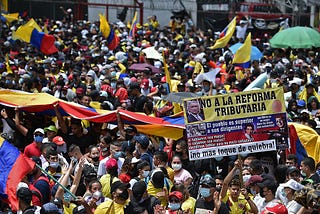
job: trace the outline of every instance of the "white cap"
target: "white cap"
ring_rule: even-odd
[[[311,114],[310,111],[306,110],[308,109],[303,109],[300,113],[300,114],[304,113]]]
[[[293,85],[291,84],[296,84],[300,86],[301,86],[302,80],[302,79],[295,77],[294,76],[293,80],[289,81],[289,86]]]
[[[247,22],[248,21],[242,20],[240,20],[240,24],[246,24]]]
[[[304,185],[303,185],[292,179],[291,179],[285,183],[281,184],[280,185],[280,186],[285,187],[292,188],[290,189],[296,190],[294,191],[300,190],[304,188]]]
[[[66,10],[68,11],[66,12],[71,13],[72,11],[72,9],[70,8]]]
[[[41,128],[37,128],[34,132],[34,134],[38,132],[39,132],[44,135],[45,133],[43,129]]]
[[[20,188],[25,187],[23,188],[28,188],[29,190],[29,187],[27,183],[23,182],[19,182],[17,186],[17,192]]]
[[[192,44],[191,43],[190,48],[197,48],[197,45],[196,44]]]
[[[141,160],[135,157],[133,157],[131,161],[132,164],[137,163]]]

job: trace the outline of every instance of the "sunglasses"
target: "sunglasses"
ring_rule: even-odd
[[[33,135],[36,137],[38,136],[42,137],[45,135],[37,133]]]
[[[175,198],[173,198],[169,200],[169,202],[174,203],[180,203],[180,200]]]

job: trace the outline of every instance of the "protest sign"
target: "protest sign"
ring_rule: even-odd
[[[286,109],[284,105],[284,98],[282,86],[281,88],[258,90],[222,95],[203,97],[184,100],[184,106],[185,110],[184,114],[188,141],[190,160],[194,160],[222,156],[226,156],[270,151],[278,149],[282,150],[288,148],[289,143],[288,129],[286,115]]]

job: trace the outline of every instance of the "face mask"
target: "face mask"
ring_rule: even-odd
[[[173,211],[178,210],[180,209],[180,203],[170,203],[170,201],[168,207],[170,210],[175,210]]]
[[[111,82],[111,87],[115,89],[116,87],[116,82]]]
[[[250,191],[252,195],[256,195],[256,193],[257,193],[254,189],[250,188]]]
[[[59,166],[60,165],[59,162],[50,162],[50,167],[55,168],[53,169],[57,169]]]
[[[6,80],[5,83],[6,84],[10,84],[12,82],[10,80]]]
[[[94,162],[97,162],[99,159],[99,157],[95,157],[91,158]]]
[[[251,177],[251,175],[244,175],[243,178],[243,182],[247,182]]]
[[[198,96],[202,96],[204,94],[200,91],[199,91],[194,94],[197,94]]]
[[[120,151],[114,153],[114,158],[118,160],[121,156],[122,158],[122,152]]]
[[[223,160],[223,159],[222,155],[221,157],[215,157],[215,160],[219,162],[219,161]]]
[[[72,196],[68,193],[64,193],[64,201],[68,203],[70,203],[71,199],[72,201]]]
[[[199,189],[201,196],[205,197],[205,198],[210,196],[210,189],[208,188],[200,188],[200,191]]]
[[[203,86],[204,91],[207,92],[210,90],[210,86]]]
[[[43,137],[39,136],[35,136],[34,139],[36,143],[42,143]]]
[[[103,192],[97,191],[93,193],[92,196],[94,198],[98,200],[100,197],[101,199],[102,193]]]
[[[181,169],[182,168],[182,164],[172,164],[172,167],[174,171],[177,171]]]
[[[150,172],[151,171],[143,171],[142,177],[147,178],[145,177],[149,177],[148,176]]]
[[[300,174],[303,176],[301,177],[306,177],[306,173],[304,173],[301,169]]]
[[[216,191],[219,192],[221,191],[222,187],[220,186],[216,186]]]
[[[133,139],[133,135],[125,134],[125,139],[128,140],[128,141]]]
[[[78,161],[77,159],[78,158],[72,157],[70,159],[72,163],[73,161],[75,165]]]

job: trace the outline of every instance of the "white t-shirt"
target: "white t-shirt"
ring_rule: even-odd
[[[245,37],[245,36],[247,28],[247,24],[242,27],[243,26],[236,26],[236,30],[237,30],[236,34],[236,38],[241,39],[243,39],[244,41]]]
[[[106,169],[105,165],[106,163],[110,158],[109,156],[100,161],[97,174],[98,176],[99,177],[100,177],[106,174]],[[120,174],[122,166],[124,162],[124,158],[120,158],[117,160],[118,168],[118,174]]]

